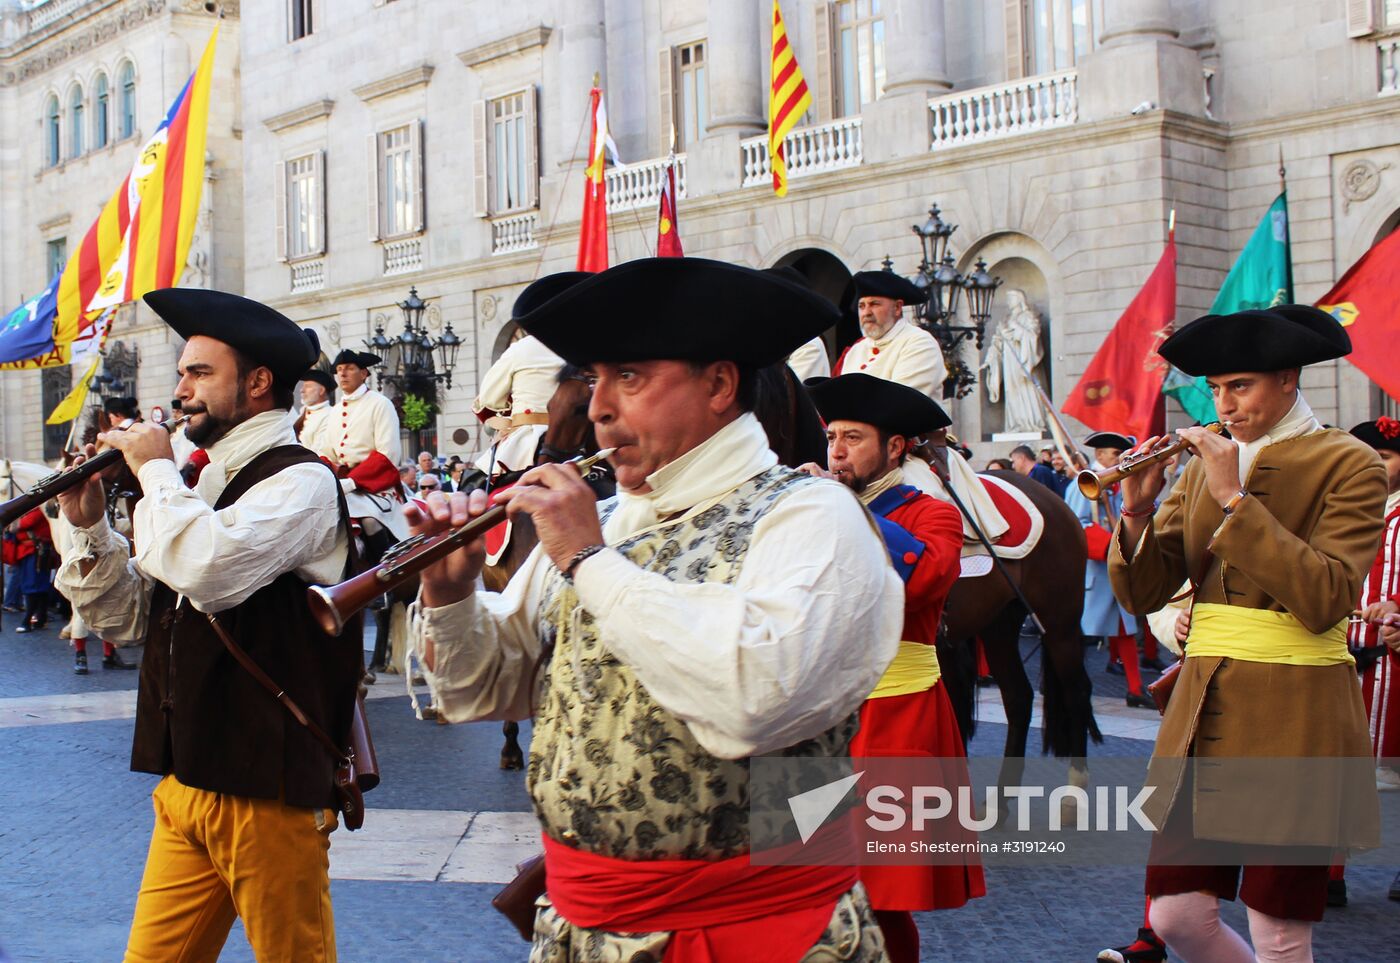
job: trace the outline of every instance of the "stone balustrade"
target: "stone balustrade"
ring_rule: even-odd
[[[930,98],[929,104],[931,131],[931,146],[933,150],[1074,124],[1078,120],[1077,71],[1067,70]]]
[[[784,140],[784,150],[789,180],[814,174],[861,165],[863,158],[861,117],[847,117],[824,124],[794,129]],[[748,138],[741,142],[743,186],[747,187],[771,182],[772,171],[767,136]]]
[[[290,288],[292,294],[322,290],[325,286],[325,258],[316,258],[296,262],[290,265]]]
[[[383,246],[384,266],[383,272],[385,276],[407,273],[421,269],[423,265],[422,252],[422,235],[384,242]]]
[[[1400,67],[1400,36],[1391,36],[1377,42],[1378,60],[1378,94],[1384,96],[1400,93],[1400,78],[1396,75]]]
[[[536,235],[538,224],[538,211],[531,211],[502,216],[492,219],[491,223],[492,237],[492,255],[503,254],[532,249],[538,246]]]
[[[668,158],[662,157],[608,169],[605,174],[607,207],[610,212],[628,210],[656,205],[660,196]],[[676,157],[676,187],[678,199],[686,197],[686,155],[679,153]]]

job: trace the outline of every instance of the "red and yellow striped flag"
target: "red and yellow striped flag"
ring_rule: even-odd
[[[779,196],[785,196],[787,189],[787,171],[785,159],[784,140],[810,106],[811,98],[807,85],[787,37],[780,10],[778,0],[773,1],[771,87],[769,114],[769,153],[775,193]]]
[[[124,200],[129,219],[118,250],[106,268],[101,284],[86,304],[86,315],[137,298],[153,290],[177,285],[183,272],[198,216],[203,183],[210,92],[217,28],[205,48],[199,64],[153,136],[142,148],[141,154],[127,179]]]

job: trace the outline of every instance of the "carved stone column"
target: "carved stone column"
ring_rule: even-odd
[[[884,89],[886,94],[915,91],[926,96],[951,88],[947,72],[945,35],[944,0],[894,0],[885,16],[886,81]]]

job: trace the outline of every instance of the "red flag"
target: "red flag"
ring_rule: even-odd
[[[1094,430],[1119,432],[1143,438],[1165,432],[1165,407],[1161,388],[1168,366],[1156,349],[1172,331],[1176,309],[1176,249],[1171,235],[1155,269],[1113,328],[1061,409]]]
[[[601,89],[595,84],[590,92],[589,115],[592,119],[587,166],[585,170],[585,188],[576,271],[599,272],[608,268],[607,241],[607,222],[605,172],[605,150],[610,141],[605,108]]]
[[[676,199],[675,159],[672,154],[664,171],[659,201],[657,246],[656,251],[658,257],[683,257],[683,252],[678,232],[678,223]]]
[[[1346,330],[1353,344],[1353,350],[1348,359],[1365,373],[1391,397],[1400,401],[1400,368],[1395,363],[1396,346],[1400,344],[1400,231],[1394,231],[1369,249],[1315,306],[1331,314]]]

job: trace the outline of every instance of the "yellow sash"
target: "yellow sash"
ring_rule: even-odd
[[[896,656],[868,698],[872,699],[917,693],[931,689],[941,679],[941,672],[934,646],[901,640]]]
[[[1226,657],[1252,662],[1294,665],[1321,666],[1355,662],[1346,647],[1347,620],[1343,619],[1322,634],[1313,634],[1289,613],[1202,602],[1194,606],[1186,649],[1186,657]]]

